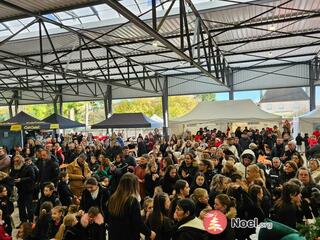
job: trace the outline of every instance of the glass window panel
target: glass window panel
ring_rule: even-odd
[[[4,36],[8,36],[11,35],[11,32],[7,30],[3,30],[5,31],[0,31],[0,37]]]
[[[97,10],[96,11],[100,12],[98,11],[110,10],[111,9],[108,5],[104,4],[99,4],[101,5],[97,5],[93,7]]]
[[[66,20],[62,21],[63,24],[71,26],[72,25],[80,24],[79,20],[77,19],[69,19],[71,20]]]
[[[100,11],[98,12],[100,19],[104,20],[109,19],[118,18],[119,16],[119,15],[115,10],[111,9],[108,10],[102,11]]]
[[[87,7],[84,8],[74,9],[73,12],[80,17],[82,16],[86,16],[94,14],[94,13],[91,8]]]
[[[64,20],[72,18],[73,17],[65,12],[60,12],[58,13],[54,13],[60,18],[58,19]]]
[[[14,21],[10,21],[4,22],[5,25],[10,28],[13,27],[19,27],[19,26],[23,27],[23,25],[17,20],[12,20]]]
[[[33,21],[35,18],[31,17],[29,18],[20,19],[20,22],[25,25],[26,25]]]
[[[82,17],[80,19],[82,23],[95,22],[99,21],[98,17],[96,15],[92,15],[94,16]]]

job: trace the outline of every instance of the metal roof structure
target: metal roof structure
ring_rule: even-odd
[[[320,1],[316,0],[166,0],[25,0],[2,0],[0,4],[0,105],[47,103],[61,101],[73,101],[100,100],[106,98],[108,85],[114,99],[141,97],[162,96],[164,81],[168,81],[168,95],[176,95],[279,88],[318,85],[320,68],[318,57],[320,50]]]
[[[309,97],[305,91],[301,88],[300,87],[296,88],[276,89],[267,90],[264,94],[259,103],[281,102],[285,102],[294,101],[294,102],[301,101],[309,101]]]

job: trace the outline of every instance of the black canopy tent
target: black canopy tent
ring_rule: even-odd
[[[26,130],[30,130],[51,129],[55,127],[50,124],[50,123],[42,121],[29,115],[22,111],[15,116],[5,121],[0,123],[0,143],[1,145],[5,145],[9,147],[12,147],[12,145],[19,144],[23,147],[23,143],[24,143],[23,139],[24,135],[23,131]]]
[[[42,120],[42,121],[50,123],[54,125],[58,128],[61,129],[76,128],[81,127],[85,127],[85,124],[79,123],[81,122],[73,121],[71,120],[55,113],[53,113],[53,114]]]
[[[93,129],[99,129],[118,128],[124,128],[122,129],[129,128],[149,128],[154,126],[155,123],[156,122],[146,116],[142,113],[122,113],[120,114],[113,114],[110,118],[106,119],[99,123],[95,124],[90,127]]]
[[[33,117],[22,111],[15,116],[5,121],[0,123],[0,129],[6,129],[12,131],[31,130],[48,129],[52,128],[51,127],[50,123],[42,121],[38,119]]]

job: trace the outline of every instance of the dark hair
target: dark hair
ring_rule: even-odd
[[[40,207],[40,211],[39,218],[40,221],[44,220],[45,217],[49,214],[50,214],[51,211],[53,207],[53,204],[51,202],[47,201],[43,203],[42,203]]]
[[[97,216],[100,212],[99,208],[97,207],[93,207],[95,206],[91,207],[90,207],[88,211],[88,215],[91,217],[93,217]]]
[[[165,202],[167,197],[168,199],[168,194],[164,193],[159,193],[154,196],[153,205],[153,211],[150,216],[149,218],[150,224],[150,226],[152,230],[156,230],[158,227],[162,225],[163,220],[164,216],[167,216],[168,212],[168,211],[165,207]]]
[[[96,178],[95,177],[91,177],[87,179],[85,183],[85,185],[93,185],[97,186],[98,184],[98,182]]]
[[[177,170],[176,166],[174,165],[169,165],[166,169],[164,176],[164,178],[166,178],[170,177],[170,171],[173,169]]]
[[[212,164],[210,160],[206,159],[203,159],[199,161],[202,162],[206,167],[207,165],[208,170],[212,170]]]
[[[283,188],[282,190],[280,199],[277,200],[275,204],[276,206],[281,208],[285,206],[286,205],[291,204],[291,195],[297,196],[300,192],[301,194],[301,189],[298,185],[291,182],[291,183],[288,182],[283,184]]]
[[[186,187],[188,183],[187,181],[180,179],[178,180],[177,180],[174,186],[174,188],[177,196],[177,194],[180,194],[180,191]]]
[[[131,173],[125,173],[121,178],[118,186],[116,190],[110,198],[109,202],[108,203],[108,208],[110,215],[115,216],[119,216],[123,213],[125,204],[126,204],[129,198],[137,194],[139,189],[137,176]]]
[[[258,198],[258,194],[261,192],[262,188],[261,186],[254,184],[252,186],[251,184],[248,190],[248,193],[252,201],[257,204],[260,205],[260,202]]]
[[[3,185],[0,185],[0,193],[1,193],[5,190],[3,189],[7,189],[7,187]]]
[[[221,204],[222,205],[226,207],[226,212],[229,212],[231,208],[235,208],[236,206],[236,199],[233,197],[229,196],[226,194],[220,194],[216,196],[216,200],[217,198]]]
[[[26,223],[21,223],[23,224],[19,227],[22,228],[23,228],[23,234],[22,238],[25,239],[29,239],[32,235],[33,230],[32,225],[31,223],[25,222]]]
[[[189,212],[189,217],[194,216],[195,216],[196,208],[196,207],[193,201],[189,199],[182,199],[177,202],[177,206],[179,206],[185,213],[188,212]]]

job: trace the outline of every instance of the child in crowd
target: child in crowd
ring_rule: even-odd
[[[36,216],[40,216],[39,215],[40,206],[45,202],[51,202],[53,206],[61,205],[60,201],[54,193],[55,188],[53,184],[54,183],[49,183],[45,185],[43,190],[43,194],[39,200],[38,203],[37,208],[35,212]]]
[[[66,172],[60,172],[59,176],[59,180],[57,188],[58,193],[61,204],[68,207],[72,202],[72,200],[75,196],[74,195],[71,191],[68,185],[69,179],[68,173]]]
[[[36,222],[35,227],[33,233],[33,239],[36,240],[48,240],[48,232],[50,221],[52,220],[51,215],[51,211],[53,207],[53,206],[52,202],[48,201],[42,203],[40,209],[39,214],[40,212],[38,220]]]
[[[11,214],[12,214],[14,210],[14,206],[12,202],[9,200],[8,196],[8,192],[6,187],[2,185],[0,185],[0,208],[2,212],[2,219],[4,222],[4,227],[7,234],[11,235],[12,231]]]
[[[48,235],[49,239],[53,238],[57,239],[57,238],[61,239],[62,237],[63,236],[58,237],[56,236],[59,230],[59,229],[63,222],[64,212],[65,212],[65,208],[61,206],[55,206],[51,211],[51,218],[52,218],[49,224]],[[61,233],[60,234],[61,236]]]

